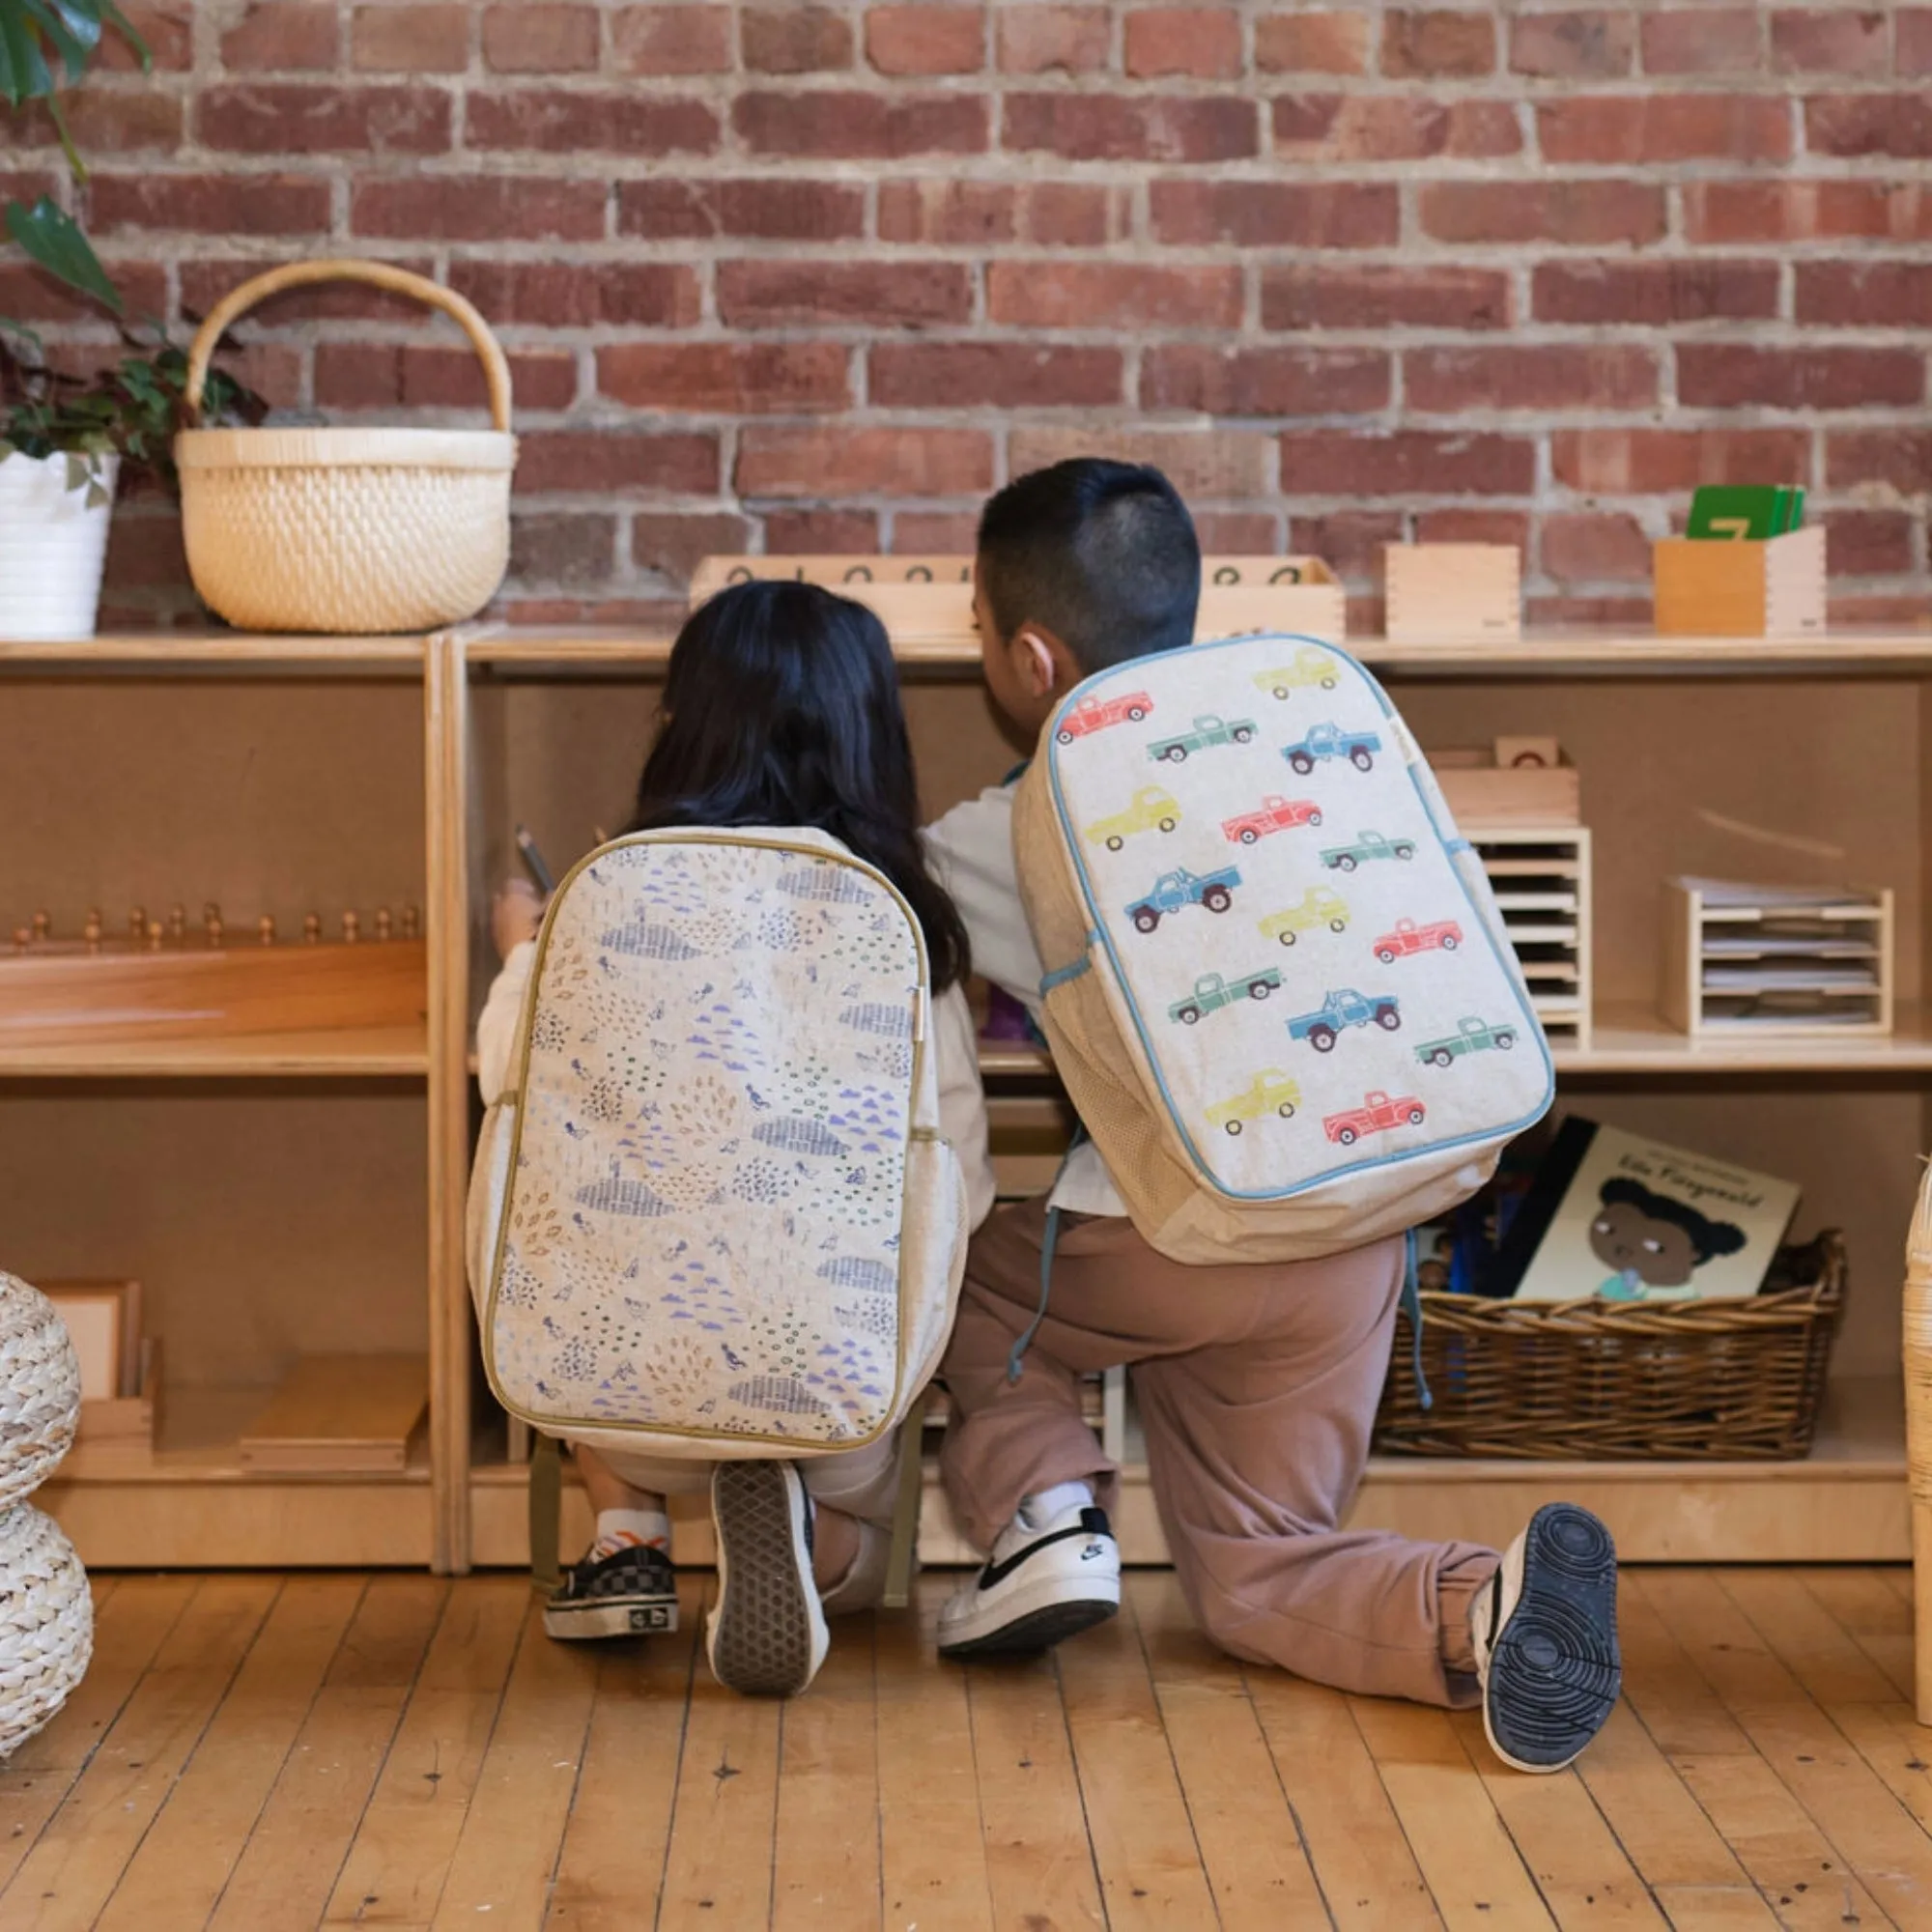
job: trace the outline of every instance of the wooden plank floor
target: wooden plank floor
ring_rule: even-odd
[[[1192,1632],[1171,1576],[1131,1574],[1122,1617],[1037,1663],[961,1670],[933,1662],[930,1624],[951,1577],[925,1577],[919,1614],[846,1622],[813,1692],[788,1707],[730,1698],[708,1680],[696,1639],[708,1578],[686,1577],[679,1636],[608,1648],[547,1642],[524,1578],[497,1575],[450,1583],[407,1575],[98,1578],[95,1667],[65,1712],[0,1770],[0,1929],[387,1927],[632,1932],[637,1928],[1066,1932],[1071,1928],[1932,1928],[1932,1736],[1912,1721],[1910,1577],[1902,1569],[1631,1571],[1624,1591],[1627,1700],[1575,1774],[1527,1779],[1495,1764],[1477,1718],[1341,1695],[1221,1657]]]

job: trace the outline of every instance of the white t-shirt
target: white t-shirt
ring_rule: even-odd
[[[1039,991],[1042,969],[1020,900],[1012,843],[1012,785],[989,788],[943,815],[924,835],[938,876],[952,897],[968,931],[975,970],[1025,1007],[1037,1024],[1042,1007]],[[1089,1215],[1122,1217],[1126,1210],[1095,1145],[1083,1140],[1066,1160],[1049,1197],[1049,1206]]]
[[[977,1056],[977,1037],[963,989],[954,985],[933,1002],[933,1042],[935,1046],[940,1131],[952,1143],[964,1176],[971,1228],[977,1228],[990,1210],[994,1198],[994,1176],[988,1150],[987,1119]],[[477,1024],[478,1082],[485,1106],[495,1103],[507,1086],[521,1009],[534,955],[534,941],[526,941],[511,950],[491,987]]]

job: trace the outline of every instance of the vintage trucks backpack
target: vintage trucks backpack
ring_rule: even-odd
[[[802,1456],[864,1446],[895,1427],[931,1374],[950,1329],[964,1260],[967,1211],[960,1167],[940,1134],[925,948],[918,921],[886,876],[814,830],[672,830],[626,835],[582,860],[556,888],[537,940],[507,1091],[486,1118],[469,1195],[469,1264],[490,1384],[507,1410],[546,1432],[635,1452],[704,1458]]]
[[[1545,1114],[1553,1094],[1552,1062],[1478,858],[1457,832],[1433,775],[1378,682],[1343,651],[1302,637],[1237,638],[1126,662],[1083,681],[1054,715],[1014,797],[1014,843],[1023,901],[1044,965],[1044,1024],[1058,1068],[1141,1234],[1161,1253],[1183,1263],[1313,1259],[1419,1225],[1475,1191],[1492,1175],[1503,1145]]]

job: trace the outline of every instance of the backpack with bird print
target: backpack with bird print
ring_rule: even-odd
[[[919,922],[887,877],[816,830],[679,829],[628,834],[583,858],[557,886],[539,932],[507,1089],[485,1120],[469,1195],[469,1260],[490,1385],[508,1411],[546,1433],[633,1452],[700,1458],[803,1456],[863,1447],[892,1431],[932,1374],[949,1330],[963,1267],[967,1214],[960,1166],[939,1130],[927,958]]]

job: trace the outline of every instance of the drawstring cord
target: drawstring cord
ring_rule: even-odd
[[[1419,1250],[1416,1231],[1411,1228],[1405,1235],[1406,1257],[1400,1304],[1408,1317],[1411,1330],[1411,1364],[1418,1395],[1419,1406],[1425,1412],[1433,1408],[1433,1399],[1423,1367],[1422,1341],[1423,1313],[1420,1301],[1419,1279]]]
[[[1051,1273],[1059,1236],[1062,1210],[1056,1206],[1048,1206],[1041,1245],[1038,1300],[1033,1317],[1010,1350],[1007,1367],[1008,1384],[1016,1384],[1021,1378],[1024,1357],[1046,1318],[1051,1291]],[[1083,1128],[1076,1128],[1053,1183],[1056,1190],[1074,1153],[1087,1137]]]

